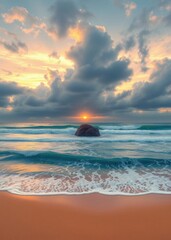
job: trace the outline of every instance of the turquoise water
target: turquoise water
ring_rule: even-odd
[[[79,124],[70,125],[40,126],[28,126],[24,127],[14,126],[0,126],[0,190],[5,190],[14,193],[24,195],[40,195],[63,194],[80,194],[94,192],[113,195],[119,194],[126,195],[134,195],[152,193],[160,193],[171,194],[171,125],[119,125],[108,123],[104,124],[94,124],[100,129],[101,137],[76,137],[74,134]]]

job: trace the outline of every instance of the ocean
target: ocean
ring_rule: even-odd
[[[70,194],[100,193],[110,195],[136,195],[154,193],[171,194],[171,125],[167,124],[133,125],[123,125],[108,123],[93,124],[100,129],[101,137],[77,137],[74,134],[79,124],[64,125],[28,126],[0,126],[0,190],[22,195],[47,195]]]

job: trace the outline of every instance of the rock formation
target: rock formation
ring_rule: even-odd
[[[77,136],[84,136],[86,137],[97,136],[95,137],[100,136],[100,134],[99,129],[88,124],[82,124],[77,130],[75,134]]]

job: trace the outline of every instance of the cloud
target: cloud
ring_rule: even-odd
[[[42,22],[42,20],[37,17],[32,16],[26,8],[17,6],[12,8],[6,13],[2,14],[3,19],[6,23],[11,24],[16,21],[20,22],[22,24],[20,28],[21,28],[22,31],[26,33],[32,33],[30,32],[38,33],[41,29],[46,30],[46,24]]]
[[[74,92],[79,91],[83,92],[84,88],[86,93],[89,88],[86,84],[90,86],[92,85],[92,90],[96,86],[94,92],[99,90],[98,88],[102,89],[102,91],[111,87],[115,87],[119,82],[130,79],[129,78],[132,74],[132,70],[128,68],[130,61],[127,59],[117,59],[120,49],[117,45],[114,49],[112,40],[109,34],[93,26],[89,25],[86,28],[84,41],[73,46],[68,53],[68,57],[69,57],[74,61],[75,65],[75,70],[73,75],[71,78],[72,80],[67,84],[67,88],[74,91]]]
[[[60,116],[73,116],[86,109],[97,114],[105,114],[109,109],[105,101],[104,93],[114,91],[114,88],[123,81],[127,81],[132,75],[132,71],[129,67],[130,59],[119,59],[118,56],[120,49],[118,45],[114,46],[113,42],[109,34],[105,31],[89,24],[84,24],[85,32],[82,42],[77,43],[69,49],[69,50],[66,54],[74,63],[74,69],[68,69],[64,77],[64,81],[63,82],[57,70],[49,69],[45,77],[47,82],[35,89],[28,89],[24,91],[24,93],[16,97],[13,106],[13,110],[10,114],[23,120],[35,118],[49,117],[52,118]]]
[[[149,50],[147,44],[147,36],[151,33],[147,30],[142,30],[138,35],[138,42],[139,54],[141,61],[141,67],[143,72],[144,70],[144,72],[148,70],[148,67],[146,65],[146,58],[147,58],[149,54]]]
[[[171,73],[171,60],[166,59],[161,62],[157,62],[156,70],[154,71],[146,82],[135,83],[132,90],[125,91],[118,95],[113,95],[113,92],[107,96],[105,109],[106,109],[108,113],[113,113],[113,112],[117,113],[117,111],[121,112],[125,111],[129,114],[135,112],[140,113],[143,111],[143,113],[140,117],[147,116],[151,117],[154,113],[157,117],[157,112],[161,109],[167,109],[171,109],[171,83],[170,79]],[[152,112],[148,114],[144,113],[145,112]]]
[[[84,20],[91,16],[93,16],[85,9],[84,9],[77,7],[75,3],[73,1],[65,0],[59,0],[50,8],[51,14],[50,20],[51,26],[49,29],[49,31],[54,33],[59,37],[65,37],[67,34],[70,28],[72,28],[76,26],[79,21]]]
[[[132,90],[126,91],[118,95],[114,95],[114,89],[118,81],[111,83],[106,82],[106,84],[102,83],[100,79],[85,79],[75,78],[75,72],[66,73],[65,82],[62,82],[60,76],[58,76],[52,81],[48,85],[42,84],[36,89],[20,89],[17,84],[2,83],[0,86],[0,94],[3,93],[1,97],[1,107],[5,107],[9,106],[9,97],[15,95],[15,101],[10,105],[15,108],[10,113],[6,113],[6,116],[12,116],[12,119],[24,121],[27,121],[35,119],[49,118],[72,116],[86,110],[96,114],[107,115],[114,115],[120,118],[128,116],[128,119],[135,119],[140,120],[140,118],[150,119],[153,115],[157,117],[157,112],[161,109],[171,108],[171,83],[170,79],[171,73],[171,60],[167,59],[157,63],[156,70],[151,75],[147,82],[136,83]],[[161,120],[163,115],[168,118],[171,115],[164,113],[158,113]],[[105,92],[108,96],[104,96]],[[1,114],[5,119],[5,115]]]
[[[85,25],[85,35],[83,41],[79,43],[72,47],[68,53],[68,57],[69,57],[74,61],[77,66],[82,66],[87,64],[91,65],[95,64],[96,65],[104,65],[116,59],[120,50],[121,49],[117,46],[116,48],[113,48],[113,42],[110,36],[107,32],[100,29],[94,26],[90,25]]]
[[[0,107],[4,107],[3,108],[7,107],[10,103],[10,98],[8,97],[19,95],[23,93],[23,88],[19,86],[15,83],[11,82],[10,83],[6,82],[2,82],[1,80],[0,85]]]
[[[147,59],[150,54],[150,50],[149,46],[150,38],[156,30],[156,23],[158,23],[158,17],[149,9],[144,8],[140,13],[140,14],[135,16],[132,21],[129,27],[128,26],[127,34],[129,34],[133,32],[137,43],[138,53],[138,54],[140,58],[140,65],[142,72],[146,72],[149,68],[147,65]],[[134,44],[135,46],[135,41]]]
[[[9,43],[7,41],[3,40],[0,39],[0,44],[4,46],[4,48],[5,48],[11,52],[16,53],[26,53],[28,50],[27,45],[24,43],[18,40],[13,41]]]
[[[129,67],[129,59],[118,59],[118,55],[120,48],[118,45],[113,48],[113,42],[109,34],[103,30],[91,25],[87,24],[83,26],[85,33],[82,42],[77,43],[67,52],[67,56],[74,62],[75,68],[74,70],[68,70],[64,78],[64,82],[61,82],[60,76],[56,76],[56,71],[54,74],[51,72],[53,80],[50,85],[50,94],[46,102],[48,103],[48,107],[54,105],[56,115],[72,115],[77,114],[84,109],[101,114],[105,111],[106,113],[106,107],[104,99],[104,92],[115,88],[116,85],[123,81],[127,81],[132,74],[132,71]]]
[[[13,53],[27,53],[28,49],[27,45],[25,43],[18,39],[17,35],[11,32],[10,32],[3,28],[0,28],[0,46],[1,44],[4,48]]]
[[[61,43],[64,47],[72,44],[65,53],[61,48],[63,56],[58,56],[59,52],[54,51],[50,52],[49,57],[60,60],[56,61],[51,60],[54,66],[48,63],[42,66],[39,70],[43,69],[42,76],[44,73],[44,82],[34,89],[26,88],[21,88],[18,84],[10,83],[0,82],[0,113],[1,119],[11,120],[30,121],[34,119],[38,120],[62,117],[75,115],[83,111],[89,111],[97,115],[120,116],[131,119],[131,115],[136,118],[136,113],[145,112],[143,116],[150,116],[150,111],[156,114],[161,109],[167,109],[171,107],[171,86],[170,82],[171,70],[171,60],[167,59],[157,63],[155,70],[151,75],[155,51],[159,51],[160,47],[153,50],[150,60],[150,46],[154,45],[154,39],[159,41],[166,35],[161,35],[158,39],[158,34],[163,34],[165,30],[159,29],[161,23],[160,19],[164,16],[162,21],[169,26],[170,20],[169,0],[158,1],[153,8],[149,4],[147,9],[137,9],[137,15],[129,18],[131,22],[129,27],[120,43],[114,42],[118,37],[112,39],[104,26],[98,25],[95,26],[89,23],[89,18],[93,15],[88,11],[80,6],[80,1],[83,5],[84,1],[70,0],[58,0],[50,9],[50,15],[49,28],[37,17],[32,16],[26,8],[20,7],[11,8],[8,12],[3,14],[3,18],[6,23],[11,24],[15,23],[23,32],[28,33],[32,32],[36,33],[43,29],[47,33],[51,31],[58,37],[70,37],[69,41],[65,42],[58,41],[54,42],[50,41],[47,46],[59,50]],[[20,53],[28,51],[25,43],[14,34],[1,28],[0,29],[0,42],[3,47],[12,53]],[[118,6],[123,9],[126,16],[130,16],[137,6],[133,1],[122,0],[117,2]],[[72,69],[59,68],[59,61],[63,58],[73,62]],[[124,89],[129,85],[129,90],[118,93],[117,88]],[[16,76],[7,71],[6,77],[11,79]],[[144,72],[150,67],[147,73],[137,73],[140,66]],[[13,108],[10,112],[5,111],[9,106]],[[158,53],[157,58],[162,57],[169,53],[163,53],[160,57]],[[135,68],[136,75],[131,68],[131,66]],[[7,26],[10,30],[14,25]],[[45,73],[43,70],[50,66]],[[7,69],[4,63],[3,69]],[[26,64],[28,59],[23,60]],[[129,57],[125,59],[124,54]],[[132,85],[135,80],[136,84]],[[161,3],[162,8],[159,7]]]
[[[131,23],[129,28],[128,31],[140,30],[146,28],[149,24],[149,17],[150,13],[149,10],[145,9],[144,8],[138,16],[136,15],[132,21],[132,23]]]
[[[156,110],[162,108],[166,108],[171,107],[171,83],[170,79],[171,73],[171,60],[167,59],[166,59],[157,64],[157,69],[153,72],[149,78],[149,81],[146,82],[136,83],[131,93],[122,99],[122,107],[125,108],[134,108],[140,110]]]
[[[133,10],[135,10],[137,8],[137,4],[135,2],[131,2],[127,0],[114,0],[115,5],[120,8],[124,10],[126,16],[130,16],[132,14]]]
[[[133,10],[135,10],[137,6],[136,7],[136,3],[132,2],[125,4],[125,12],[127,16],[130,16]]]
[[[26,9],[22,7],[14,7],[10,9],[9,12],[2,14],[2,16],[5,22],[10,24],[11,23],[15,22],[13,21],[25,22],[27,17],[29,14],[27,10],[28,9]]]
[[[5,37],[12,39],[17,39],[17,35],[16,34],[9,31],[1,27],[0,28],[0,35],[4,37],[2,38],[7,38]]]
[[[124,42],[124,44],[123,44],[126,51],[128,51],[132,49],[136,44],[136,42],[134,36],[129,36]]]
[[[47,72],[44,76],[45,79],[49,81],[52,81],[56,79],[54,78],[57,78],[59,74],[57,70],[53,70],[48,68],[47,71]]]

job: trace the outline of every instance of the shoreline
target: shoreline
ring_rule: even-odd
[[[111,197],[136,197],[140,196],[157,195],[170,195],[171,197],[171,192],[152,192],[134,193],[113,193],[115,194],[99,192],[94,191],[90,192],[72,193],[68,192],[54,193],[26,193],[28,194],[23,193],[19,193],[6,190],[0,190],[0,194],[3,193],[7,193],[13,195],[27,197],[52,197],[65,196],[69,196],[73,197],[76,196],[95,195],[99,195]]]
[[[23,196],[1,191],[0,194],[0,211],[1,215],[0,222],[0,240],[11,240],[15,239],[20,240],[43,240],[47,239],[72,240],[114,240],[112,239],[125,240],[129,239],[134,240],[162,240],[169,240],[171,236],[170,221],[171,223],[171,195],[167,194],[153,194],[134,196],[112,196],[94,193],[90,194],[76,195],[39,196]]]

